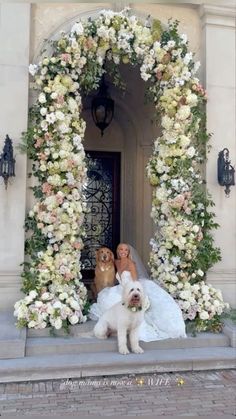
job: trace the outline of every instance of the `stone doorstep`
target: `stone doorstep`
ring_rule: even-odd
[[[96,323],[96,321],[88,320],[87,322],[72,326],[69,327],[69,335],[71,336],[81,336],[81,334],[92,332],[93,329]],[[27,329],[27,337],[51,337],[52,335],[49,327],[44,329]],[[67,337],[68,335],[64,330],[55,330],[53,333],[54,336],[58,336],[60,337],[64,336]]]
[[[26,356],[32,356],[53,355],[57,352],[57,355],[68,354],[88,353],[109,352],[117,352],[117,338],[113,336],[106,340],[98,339],[91,335],[90,337],[54,337],[28,338],[26,344]],[[144,350],[153,350],[157,349],[161,350],[194,348],[209,347],[229,347],[229,338],[223,334],[201,333],[194,337],[189,336],[185,339],[181,338],[177,339],[168,339],[149,342],[145,342],[139,341]]]
[[[10,359],[21,358],[25,356],[25,340],[21,339],[16,339],[12,340],[8,339],[10,340],[0,340],[0,361],[1,363],[1,359]]]
[[[231,347],[236,348],[236,326],[232,321],[227,319],[224,323],[223,333],[230,339],[230,343]]]
[[[25,327],[21,329],[16,328],[15,323],[15,319],[12,312],[0,312],[0,359],[21,358],[25,356],[26,331]]]
[[[18,359],[0,360],[0,383],[8,382],[31,381],[45,379],[58,379],[110,375],[137,373],[154,373],[190,371],[224,369],[231,369],[236,368],[235,348],[188,348],[184,349],[154,350],[148,350],[143,354],[129,354],[125,356],[116,352],[84,353],[73,355],[35,356]]]

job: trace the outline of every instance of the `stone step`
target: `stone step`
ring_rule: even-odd
[[[92,332],[84,332],[82,337],[78,336],[56,337],[37,337],[27,338],[26,347],[26,356],[38,356],[49,355],[89,353],[110,352],[117,352],[117,338],[113,336],[106,340],[98,339],[92,336]],[[165,350],[173,349],[211,347],[227,347],[231,345],[229,339],[225,334],[200,333],[195,337],[189,336],[186,338],[160,340],[151,342],[140,342],[144,350],[166,349]]]
[[[54,356],[50,355],[25,357],[20,359],[2,360],[0,363],[0,382],[10,382],[29,381],[47,379],[63,379],[125,374],[137,373],[135,374],[172,372],[225,369],[231,369],[236,367],[235,348],[227,347],[213,347],[205,348],[158,349],[146,350],[144,354],[134,354],[122,355],[116,352],[81,353],[71,356],[70,354],[62,355],[54,354]]]
[[[16,320],[12,312],[1,312],[0,315],[0,359],[19,358],[23,357],[25,354],[25,350],[26,332],[25,328],[21,329],[17,329],[15,325]]]
[[[87,322],[69,327],[69,334],[71,336],[79,336],[81,337],[86,336],[87,333],[92,332],[93,329],[96,323],[96,321],[88,320]],[[27,329],[27,337],[31,338],[32,337],[52,337],[50,328],[46,328],[44,329]],[[66,332],[62,329],[58,330],[54,330],[53,332],[53,336],[63,336],[67,337],[68,333]]]

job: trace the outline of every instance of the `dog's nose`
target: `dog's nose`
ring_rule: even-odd
[[[134,298],[138,298],[140,296],[138,294],[134,294]]]

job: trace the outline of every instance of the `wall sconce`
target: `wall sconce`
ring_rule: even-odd
[[[236,185],[235,184],[235,170],[231,164],[229,163],[231,163],[229,159],[229,150],[225,147],[223,150],[219,152],[218,157],[218,182],[221,186],[225,186],[225,193],[227,197],[229,197],[230,191],[230,186]]]
[[[5,189],[7,189],[9,177],[15,176],[15,160],[13,156],[13,151],[12,140],[8,137],[10,136],[6,135],[5,143],[2,154],[0,156],[0,177],[2,176],[4,180],[5,185]]]

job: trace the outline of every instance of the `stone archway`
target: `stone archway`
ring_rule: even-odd
[[[178,35],[177,22],[171,22],[168,28],[163,27],[159,21],[154,21],[151,28],[140,23],[135,16],[129,16],[127,9],[119,14],[108,10],[101,13],[97,19],[74,23],[69,33],[52,43],[52,55],[47,55],[39,65],[29,66],[39,94],[31,113],[33,125],[25,137],[30,157],[36,162],[33,171],[40,182],[34,191],[38,200],[26,221],[26,228],[34,232],[27,242],[27,248],[32,260],[26,267],[23,275],[25,292],[29,294],[17,307],[18,321],[31,327],[45,327],[48,323],[56,329],[85,320],[82,310],[86,303],[86,293],[81,281],[79,257],[82,244],[85,204],[82,198],[82,189],[87,176],[82,142],[86,126],[81,116],[81,87],[85,93],[96,88],[103,71],[103,65],[106,55],[111,64],[110,73],[115,74],[115,66],[121,62],[140,65],[141,78],[145,81],[151,80],[148,90],[157,111],[161,117],[162,134],[155,140],[153,153],[148,164],[148,175],[153,188],[152,216],[156,225],[156,232],[151,242],[152,247],[150,265],[153,278],[162,282],[178,301],[186,319],[195,319],[200,327],[210,327],[216,320],[213,316],[223,310],[224,303],[219,303],[218,309],[212,305],[210,313],[198,302],[206,290],[211,300],[222,299],[213,288],[207,287],[202,279],[204,273],[219,257],[219,250],[214,248],[210,230],[214,227],[213,214],[206,209],[212,201],[205,194],[204,188],[199,187],[201,176],[197,165],[204,160],[204,143],[208,137],[205,126],[204,112],[205,92],[195,75],[197,68],[193,60],[192,54],[188,52],[186,35]],[[41,306],[45,309],[42,317]]]

